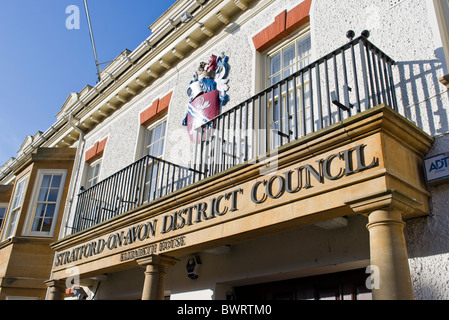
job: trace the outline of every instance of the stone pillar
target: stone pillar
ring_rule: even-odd
[[[64,300],[65,296],[65,291],[66,287],[65,282],[64,280],[48,280],[44,283],[49,287],[49,291],[47,296],[47,300]]]
[[[143,289],[142,296],[142,300],[164,300],[164,295],[165,285],[166,269],[170,266],[174,265],[178,260],[170,257],[158,255],[154,255],[147,257],[136,260],[138,264],[146,267],[144,284]]]
[[[385,192],[371,195],[363,198],[350,201],[346,203],[357,213],[362,214],[368,217],[368,221],[367,228],[369,232],[370,242],[370,262],[372,275],[370,280],[374,280],[374,285],[372,291],[374,300],[409,300],[414,299],[413,288],[412,286],[406,245],[404,233],[404,225],[403,218],[417,216],[417,211],[419,215],[423,215],[420,210],[422,204],[410,197],[402,193],[395,190],[389,190]]]
[[[371,265],[378,268],[378,274],[373,273],[373,277],[378,276],[378,287],[374,286],[372,291],[374,300],[409,300],[414,299],[406,246],[403,230],[405,224],[399,211],[391,210],[377,210],[368,215],[369,222],[367,225],[370,237],[370,255]]]

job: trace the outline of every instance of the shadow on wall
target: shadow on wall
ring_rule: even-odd
[[[449,130],[448,110],[449,92],[439,81],[439,74],[443,74],[443,64],[437,59],[433,60],[401,61],[396,62],[396,67],[400,78],[396,78],[396,89],[399,107],[410,121],[414,122],[420,128],[432,136],[443,134]]]

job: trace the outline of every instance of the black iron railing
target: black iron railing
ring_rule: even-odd
[[[155,200],[165,195],[169,194],[194,182],[200,178],[201,173],[192,169],[173,164],[167,161],[147,155],[130,165],[79,194],[72,229],[72,234],[78,232],[112,218],[122,213],[132,210],[141,206],[145,203]]]
[[[392,66],[395,62],[362,36],[354,40],[294,73],[231,109],[221,114],[198,128],[194,158],[195,168],[210,176],[253,158],[271,151],[285,144],[359,113],[374,106],[384,103],[397,110],[397,105],[392,70]]]
[[[197,128],[193,169],[184,167],[150,156],[146,156],[92,187],[79,193],[72,229],[74,233],[108,220],[122,213],[132,210],[201,179],[218,173],[236,165],[272,151],[283,145],[295,140],[380,104],[385,103],[397,111],[397,104],[392,69],[395,62],[362,36],[354,40],[305,67]]]

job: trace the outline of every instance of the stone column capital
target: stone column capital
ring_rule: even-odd
[[[137,259],[136,262],[141,266],[145,266],[150,265],[168,267],[175,265],[179,260],[175,258],[167,256],[161,255],[152,255],[150,256],[149,256]]]
[[[349,205],[354,212],[360,214],[367,216],[373,212],[379,210],[400,212],[402,219],[408,216],[414,216],[422,205],[422,203],[396,190],[392,189],[384,192],[368,195],[364,197],[346,202],[345,204]]]
[[[63,300],[65,297],[65,291],[66,287],[65,280],[60,280],[50,279],[43,282],[47,285],[49,289],[49,293],[47,299],[50,300]]]
[[[43,282],[48,286],[46,287],[53,287],[59,289],[65,289],[65,282],[64,280],[60,280],[50,279]]]

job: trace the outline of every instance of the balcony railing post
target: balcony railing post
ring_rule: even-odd
[[[354,43],[352,40],[350,45],[351,51],[352,63],[353,69],[353,73],[355,90],[357,107],[357,113],[360,113],[361,111],[360,100],[359,88],[357,66],[356,60],[355,56]]]
[[[329,73],[328,60],[327,56],[324,60],[325,75],[326,91],[327,109],[329,120],[329,125],[333,124],[332,123],[332,119],[331,102],[330,92]]]
[[[322,107],[321,88],[321,81],[319,64],[318,61],[315,65],[316,74],[317,94],[317,100],[318,114],[318,118],[319,128],[317,129],[321,129],[324,127],[323,120]]]
[[[370,109],[370,94],[368,82],[368,78],[367,71],[365,54],[364,49],[364,45],[363,38],[359,38],[360,55],[362,70],[362,74],[364,86],[365,96],[365,101],[366,109]]]

